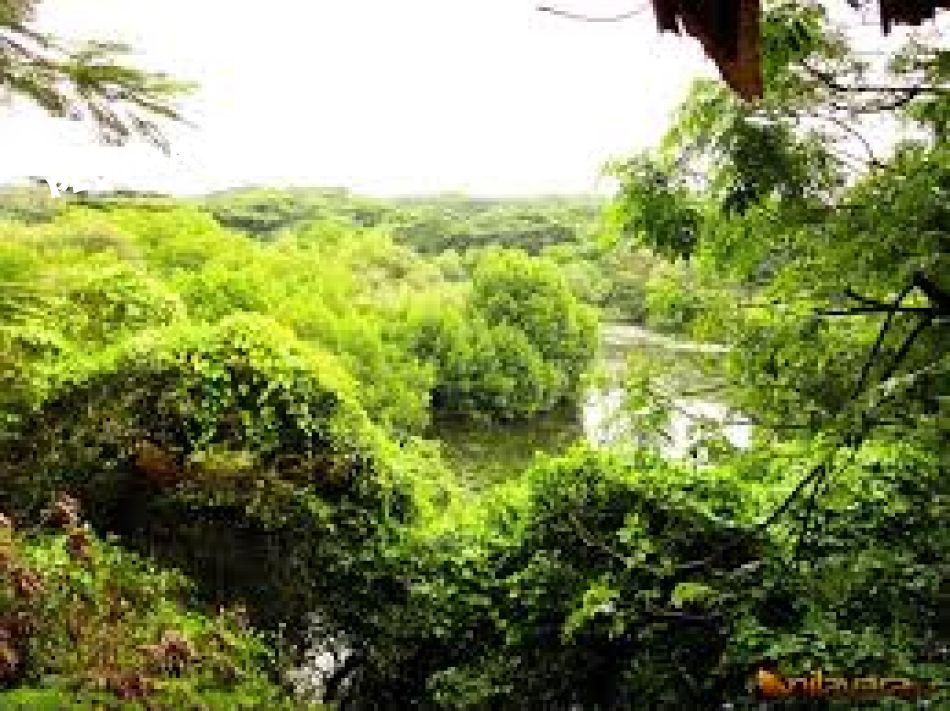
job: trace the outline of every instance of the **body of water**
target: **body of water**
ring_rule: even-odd
[[[628,355],[634,351],[664,361],[675,358],[687,377],[692,377],[694,383],[703,381],[699,369],[691,366],[697,357],[714,358],[728,351],[724,346],[680,340],[636,326],[623,324],[608,324],[602,330],[600,365],[606,376],[607,385],[590,389],[579,407],[562,409],[525,422],[486,424],[452,421],[435,422],[431,435],[442,442],[444,456],[461,478],[475,488],[487,486],[515,475],[531,464],[537,452],[557,456],[583,437],[594,446],[612,446],[626,444],[647,444],[647,438],[636,430],[624,411],[626,393],[621,384]],[[672,401],[670,420],[664,436],[656,443],[666,455],[675,458],[702,457],[702,453],[692,451],[701,429],[713,428],[735,447],[747,447],[751,434],[750,426],[735,423],[740,419],[722,403],[695,398],[677,398]]]

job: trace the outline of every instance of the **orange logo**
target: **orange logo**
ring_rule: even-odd
[[[932,690],[927,683],[904,678],[874,677],[857,677],[853,678],[825,676],[819,671],[809,677],[784,678],[774,672],[759,668],[756,678],[756,684],[759,695],[766,700],[775,700],[793,697],[852,696],[874,697],[895,696],[906,698],[920,696],[928,693]]]
[[[777,675],[761,668],[757,673],[757,688],[760,694],[767,699],[776,699],[783,698],[789,695],[790,693],[784,681]]]

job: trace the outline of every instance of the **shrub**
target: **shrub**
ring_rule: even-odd
[[[717,667],[737,614],[730,595],[734,590],[726,574],[757,558],[761,543],[754,535],[742,540],[705,571],[685,565],[734,542],[743,528],[739,512],[722,506],[714,514],[707,499],[730,500],[730,486],[713,479],[692,485],[694,493],[685,492],[689,474],[644,453],[630,461],[580,448],[565,458],[543,462],[487,495],[476,508],[450,509],[445,518],[419,531],[403,550],[405,577],[411,584],[406,604],[378,607],[376,635],[363,643],[364,657],[352,680],[351,695],[389,705],[430,704],[448,708],[589,708],[702,707],[733,679]]]
[[[243,316],[226,319],[214,326],[181,325],[143,333],[95,356],[64,364],[37,412],[25,421],[8,454],[9,484],[3,495],[19,510],[36,511],[53,491],[66,490],[85,502],[96,525],[125,534],[134,544],[165,556],[196,576],[208,595],[251,600],[265,623],[302,619],[322,606],[340,603],[335,612],[354,610],[361,593],[368,596],[374,551],[390,522],[412,518],[411,484],[399,479],[399,469],[387,465],[387,452],[399,452],[379,434],[356,403],[354,382],[333,357],[297,342],[291,333],[265,317]]]
[[[273,680],[281,673],[264,638],[247,627],[237,609],[222,609],[210,614],[190,604],[194,594],[187,579],[174,570],[160,570],[151,562],[99,538],[82,525],[73,501],[60,497],[47,519],[50,528],[15,531],[9,517],[0,521],[0,704],[4,709],[123,708],[177,709],[182,708],[302,708]]]

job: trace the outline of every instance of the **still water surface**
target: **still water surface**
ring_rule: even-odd
[[[474,487],[480,488],[513,476],[531,464],[537,453],[559,455],[582,437],[595,446],[609,446],[642,439],[623,415],[623,405],[626,393],[619,384],[628,354],[636,352],[664,360],[679,359],[688,368],[689,358],[699,354],[713,359],[727,350],[722,346],[682,341],[635,326],[609,323],[602,330],[600,365],[613,385],[590,389],[579,408],[565,408],[525,422],[486,425],[452,421],[436,422],[433,428],[433,436],[442,442],[444,455],[460,477]],[[734,446],[745,447],[751,434],[748,425],[726,424],[736,419],[722,403],[694,398],[676,399],[665,437],[659,448],[668,456],[679,458],[688,456],[696,437],[696,424],[699,420],[722,423],[721,432]]]

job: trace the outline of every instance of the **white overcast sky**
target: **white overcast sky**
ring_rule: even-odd
[[[604,162],[656,144],[693,78],[717,75],[694,39],[658,34],[648,0],[271,0],[262,3],[203,0],[46,0],[40,6],[39,26],[61,35],[125,41],[136,47],[139,63],[200,84],[183,105],[194,127],[172,129],[175,161],[143,146],[119,150],[95,147],[83,126],[47,117],[20,104],[0,105],[0,182],[32,175],[55,177],[76,183],[102,176],[109,187],[137,187],[187,194],[251,184],[345,187],[375,195],[458,191],[479,195],[593,192],[608,187],[599,172]],[[627,22],[581,23],[537,12],[540,3],[595,15],[609,15],[639,7],[647,10]],[[861,30],[873,47],[882,42],[873,12]],[[827,5],[844,10],[843,0]]]
[[[77,125],[51,119],[22,106],[0,106],[0,180],[58,171],[66,179],[104,175],[109,182],[183,193],[250,184],[341,186],[376,194],[460,191],[475,194],[577,193],[603,189],[599,173],[604,161],[655,144],[693,77],[715,74],[693,40],[658,35],[651,11],[617,25],[581,23],[536,12],[537,0],[274,0],[244,3],[191,0],[45,0],[38,20],[43,28],[73,36],[124,40],[135,46],[142,64],[197,82],[201,89],[183,105],[196,128],[173,130],[176,163],[146,149],[90,149]],[[611,14],[647,3],[643,0],[568,0],[557,6],[594,14]]]

